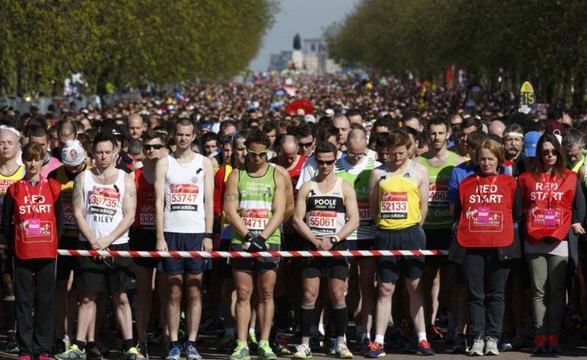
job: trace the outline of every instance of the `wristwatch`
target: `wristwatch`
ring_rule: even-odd
[[[330,238],[330,242],[332,245],[336,245],[339,241],[340,240],[338,236],[334,235],[333,234]]]

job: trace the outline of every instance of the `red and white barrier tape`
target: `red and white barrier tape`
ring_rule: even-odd
[[[243,252],[231,252],[177,251],[160,252],[154,251],[119,251],[103,250],[99,251],[95,250],[72,250],[60,249],[58,251],[59,255],[70,256],[99,256],[122,257],[164,258],[246,258],[269,257],[282,257],[286,258],[293,257],[369,257],[392,256],[431,256],[448,255],[448,250],[359,250],[337,251],[273,251],[253,253]]]

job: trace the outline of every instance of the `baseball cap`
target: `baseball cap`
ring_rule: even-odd
[[[526,134],[524,138],[525,152],[525,156],[528,157],[535,157],[536,155],[536,150],[538,141],[542,135],[540,132],[535,131],[531,131],[527,133]]]
[[[326,115],[331,117],[334,116],[334,110],[332,109],[326,109],[325,111]]]
[[[305,121],[305,123],[311,123],[315,124],[316,123],[316,119],[314,115],[310,114],[309,114],[307,115],[306,115],[304,119]]]
[[[69,166],[78,166],[84,162],[86,154],[84,148],[78,140],[68,140],[64,146],[61,153],[62,161],[64,165]]]

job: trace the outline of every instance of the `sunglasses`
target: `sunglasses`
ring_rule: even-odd
[[[311,147],[313,145],[313,141],[310,141],[312,142],[302,143],[300,141],[299,146],[303,148],[307,147]]]
[[[150,150],[159,150],[165,147],[161,144],[144,144],[143,147],[145,151]]]
[[[249,149],[247,149],[247,154],[252,157],[255,158],[257,157],[262,158],[267,156],[268,154],[268,150],[263,151],[259,152],[256,152]]]
[[[321,160],[316,160],[316,163],[319,165],[330,165],[334,164],[334,163],[336,160],[323,161]]]
[[[550,150],[546,149],[548,150],[542,150],[541,152],[543,156],[554,155],[554,156],[558,156],[558,152],[555,150]]]

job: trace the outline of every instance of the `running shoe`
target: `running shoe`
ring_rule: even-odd
[[[435,353],[430,344],[426,339],[419,341],[417,347],[417,354],[424,356],[428,356],[435,355]]]
[[[337,358],[344,359],[351,359],[353,358],[353,354],[350,351],[346,345],[342,344],[336,346],[335,355]]]
[[[85,350],[81,350],[76,344],[72,344],[67,350],[62,353],[55,355],[55,359],[58,360],[82,360],[86,359],[86,355]]]
[[[296,346],[296,351],[293,356],[296,359],[311,359],[312,357],[312,353],[310,347],[304,344],[303,344]]]
[[[363,355],[367,358],[377,358],[386,356],[386,355],[383,344],[376,342],[370,342],[368,346],[368,351]]]
[[[546,336],[544,335],[537,335],[534,340],[534,344],[533,353],[546,353],[549,351],[548,346],[548,340]]]
[[[173,346],[170,350],[166,358],[166,360],[180,360],[181,356],[181,352],[182,348],[181,346]]]
[[[258,348],[257,353],[258,351],[257,359],[262,360],[277,360],[277,356],[273,351],[269,345],[267,341],[262,341]]]
[[[141,353],[137,347],[132,347],[126,351],[123,352],[123,355],[126,360],[146,360],[145,356]]]
[[[230,355],[229,360],[250,360],[250,356],[249,349],[246,343],[239,340],[237,340],[237,345],[232,354]]]

